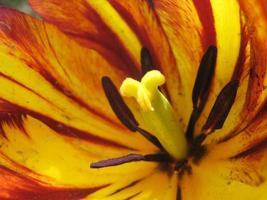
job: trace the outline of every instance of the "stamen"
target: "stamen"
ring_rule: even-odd
[[[193,140],[194,127],[197,120],[205,105],[208,96],[210,91],[211,83],[214,73],[216,64],[217,52],[217,48],[214,46],[210,46],[202,58],[198,71],[193,90],[192,95],[193,109],[189,122],[186,133],[186,137],[189,142]]]
[[[217,48],[214,46],[210,46],[204,55],[202,59],[199,67],[198,72],[194,86],[192,95],[193,107],[198,110],[202,110],[203,107],[211,86],[211,82],[214,74],[216,64],[217,52]]]
[[[200,115],[200,113],[197,109],[193,109],[193,110],[190,117],[187,127],[186,134],[186,138],[188,142],[188,143],[192,143],[191,142],[193,139],[194,131],[195,127],[195,123],[196,123]]]
[[[153,65],[154,66],[152,58],[150,53],[148,49],[144,47],[141,50],[141,63],[142,75],[144,75],[149,71],[154,70],[154,69]]]
[[[156,146],[163,151],[165,151],[165,150],[164,148],[156,137],[145,130],[141,128],[138,127],[138,130],[136,130],[148,140],[154,144]]]
[[[151,154],[145,155],[135,154],[131,154],[117,158],[108,159],[93,163],[90,164],[90,168],[101,168],[115,166],[127,163],[139,161],[158,162],[168,162],[171,160],[168,154],[164,154],[162,153],[160,154]]]
[[[211,134],[212,133],[217,129],[218,129],[222,128],[225,121],[229,113],[234,102],[239,84],[239,80],[233,80],[228,83],[221,91],[216,100],[214,105],[213,106],[206,122],[202,128],[201,132],[194,140],[191,146],[192,146],[189,153],[191,155],[194,157],[194,162],[198,162],[203,155],[204,155],[206,151],[206,147],[202,146],[202,142],[206,139],[207,135]]]
[[[206,135],[212,133],[214,130],[222,128],[225,121],[231,109],[234,102],[239,84],[239,80],[233,80],[228,83],[222,90],[218,96],[213,106],[206,122],[202,129],[202,132],[206,134]]]
[[[104,76],[106,77],[102,77],[102,85],[107,98],[111,107],[113,111],[121,122],[129,129],[134,132],[137,131],[138,123],[134,117],[133,113],[130,110],[123,100],[117,89],[113,83],[110,79],[111,78]]]
[[[102,85],[106,96],[113,111],[121,122],[123,124],[130,130],[134,132],[138,131],[141,135],[142,135],[149,141],[160,149],[163,150],[163,148],[157,138],[148,132],[138,127],[139,125],[130,109],[128,107],[123,100],[117,89],[111,80],[107,77],[103,77],[102,80]]]

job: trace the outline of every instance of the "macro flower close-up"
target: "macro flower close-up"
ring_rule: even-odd
[[[228,200],[232,199],[255,200],[267,200],[267,92],[266,88],[267,82],[266,68],[267,64],[267,0],[69,0],[65,1],[53,0],[29,0],[29,4],[36,14],[32,16],[4,6],[0,8],[0,200],[160,200]]]

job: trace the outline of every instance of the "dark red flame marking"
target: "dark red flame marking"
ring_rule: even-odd
[[[6,125],[10,126],[8,127],[16,128],[20,129],[24,134],[28,136],[26,130],[25,132],[23,121],[26,117],[26,115],[22,113],[14,113],[0,112],[0,134],[7,139],[5,131],[3,126]]]
[[[45,123],[49,126],[55,130],[65,134],[68,136],[73,136],[77,137],[81,139],[84,139],[88,141],[95,141],[93,142],[99,143],[101,138],[95,136],[91,137],[86,133],[75,129],[74,129],[62,124],[63,123],[53,121],[53,119],[43,116],[45,115],[38,114],[32,111],[28,111],[27,113],[31,112],[36,114],[34,116]],[[9,80],[15,83],[33,93],[43,99],[49,103],[53,105],[53,103],[44,98],[37,93],[13,79],[1,73],[0,74],[0,75]],[[17,110],[13,108],[9,109],[13,112],[12,115],[16,115],[25,113],[22,109],[21,113],[20,111],[15,111]],[[103,143],[106,144],[116,144],[117,147],[117,144],[118,143],[109,141],[108,143],[107,141]],[[121,147],[126,147],[123,145],[118,145]],[[58,127],[62,127],[61,128],[59,131]],[[3,101],[7,102],[7,101],[3,99]],[[13,103],[10,103],[11,107],[13,107],[11,104]],[[16,107],[20,110],[19,107],[15,106]],[[17,126],[21,128],[23,127],[21,126]],[[100,139],[95,140],[96,138],[98,138]],[[22,123],[21,121],[18,125]],[[62,128],[64,127],[69,127],[67,128]],[[21,130],[22,130],[25,132],[22,128]],[[3,131],[3,135],[5,135],[4,133]],[[102,142],[105,140],[104,138]],[[9,110],[5,111],[8,112],[8,111]],[[50,125],[53,124],[53,126]],[[95,142],[97,141],[99,141],[99,142]],[[44,117],[39,117],[42,116]],[[72,129],[71,131],[69,130]],[[75,132],[76,134],[73,133]]]
[[[140,192],[136,192],[138,193],[131,195],[130,197],[123,199],[126,200],[130,200],[136,197],[142,193]]]
[[[112,196],[122,191],[132,187],[136,185],[144,179],[139,179],[135,181],[130,183],[130,184],[127,185],[121,188],[116,190],[116,191],[109,195],[107,196]]]
[[[4,99],[0,99],[1,100],[6,103],[4,104],[6,105],[0,105],[3,107],[11,113],[23,113],[23,114],[32,116],[34,118],[39,120],[58,133],[66,136],[81,139],[87,141],[91,143],[117,148],[121,148],[131,150],[135,150],[131,148],[122,144],[117,143],[117,142],[102,138],[98,136],[96,136],[88,132],[82,131],[66,125],[61,123],[61,122],[56,121],[48,116],[38,113],[23,107],[21,107],[5,100]]]
[[[214,18],[210,0],[200,0],[202,1],[197,0],[193,0],[201,22],[203,26],[203,30],[202,43],[203,49],[205,49],[210,45],[216,45],[216,35]]]
[[[109,51],[109,55],[104,55],[104,57],[108,57],[111,60],[115,61],[114,56],[118,59],[123,61],[123,65],[122,69],[124,70],[136,78],[138,74],[138,64],[130,54],[130,53],[127,48],[129,47],[124,45],[120,40],[118,36],[109,28],[105,22],[97,12],[92,8],[84,1],[83,0],[84,6],[87,10],[83,15],[90,21],[95,25],[97,25],[97,30],[98,34],[94,34],[89,32],[82,33],[77,37],[83,38],[87,40],[91,40],[99,44],[102,48],[104,47]],[[99,49],[96,49],[101,53],[103,53],[103,51],[99,51]],[[112,54],[113,58],[112,58],[110,54]],[[76,34],[71,34],[74,35]]]
[[[2,184],[1,188],[0,197],[3,200],[30,200],[28,199],[35,200],[78,200],[84,198],[90,194],[95,192],[107,186],[108,185],[89,188],[59,188],[43,184],[43,183],[38,181],[22,175],[12,170],[11,170],[4,166],[0,166],[0,181]],[[9,197],[5,196],[1,196],[1,192],[5,192],[11,196]]]

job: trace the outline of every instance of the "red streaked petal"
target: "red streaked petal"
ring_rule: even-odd
[[[130,133],[120,124],[111,110],[104,95],[101,84],[101,76],[108,75],[118,85],[127,74],[127,71],[120,68],[115,63],[111,63],[94,50],[82,47],[53,26],[46,23],[5,8],[1,8],[0,18],[4,23],[0,25],[1,52],[0,56],[1,62],[0,67],[1,99],[7,103],[13,109],[18,109],[22,112],[29,114],[52,126],[58,123],[66,127],[72,128],[84,135],[94,135],[94,137],[103,138],[131,148],[142,148],[148,144],[142,137],[134,133]]]
[[[267,39],[267,25],[266,2],[263,0],[250,0],[246,2],[240,1],[239,2],[242,10],[247,18],[247,24],[251,40],[251,63],[250,61],[251,67],[249,85],[248,94],[247,94],[245,114],[243,115],[247,115],[248,121],[254,118],[266,103],[267,95],[266,85],[267,77],[267,71],[266,73],[267,67],[266,59],[267,51],[266,45]]]
[[[46,199],[53,200],[62,200],[71,199],[76,200],[83,198],[96,191],[103,187],[87,188],[63,188],[57,187],[50,185],[46,185],[39,181],[20,174],[3,166],[0,166],[0,174],[1,172],[0,180],[1,184],[0,197],[2,199],[11,200],[24,200],[29,199],[48,200]]]
[[[157,25],[157,21],[153,17],[153,13],[150,9],[145,1],[133,1],[129,2],[113,1],[85,1],[81,0],[75,1],[69,1],[62,5],[60,1],[54,0],[41,1],[31,0],[30,2],[33,8],[46,20],[54,24],[69,35],[73,37],[87,47],[95,49],[101,53],[103,52],[103,49],[112,53],[114,58],[122,60],[125,66],[133,68],[140,69],[140,53],[142,46],[151,46],[151,44],[155,45],[155,43],[151,43],[152,40],[148,40],[147,36],[149,36],[148,31],[154,35],[163,37],[162,31]],[[158,48],[162,43],[166,46],[166,40],[157,45]],[[73,5],[75,5],[77,9],[76,8],[73,14]],[[79,24],[75,23],[77,19],[81,22]],[[148,23],[150,29],[146,28]],[[75,15],[75,20],[73,20],[73,15]],[[137,74],[135,74],[135,78],[138,78]],[[157,49],[156,47],[152,50]],[[143,23],[145,18],[145,23]],[[97,45],[92,45],[93,43]],[[99,45],[101,49],[98,48]]]
[[[68,37],[53,26],[2,7],[0,18],[6,23],[1,28],[0,37],[2,42],[0,57],[2,61],[0,66],[1,98],[1,110],[3,114],[1,119],[2,131],[1,144],[2,144],[0,160],[7,167],[17,172],[42,181],[47,184],[61,186],[65,188],[74,187],[80,188],[97,187],[108,184],[120,183],[107,189],[111,192],[149,174],[157,165],[143,162],[128,164],[112,168],[97,170],[89,168],[90,163],[109,158],[121,156],[130,153],[134,153],[134,149],[140,149],[151,152],[154,148],[149,145],[142,137],[127,131],[120,125],[108,106],[101,87],[100,79],[102,75],[109,75],[117,85],[128,72],[123,69],[112,65],[94,50],[83,47]],[[63,45],[69,48],[62,49]],[[27,33],[19,36],[22,32]],[[93,141],[94,137],[99,139]]]
[[[240,84],[236,100],[226,121],[223,129],[217,131],[206,141],[207,143],[214,142],[226,137],[230,137],[247,126],[264,104],[266,97],[266,91],[264,88],[266,65],[265,59],[266,49],[264,44],[266,43],[266,16],[264,9],[263,1],[259,0],[252,0],[249,2],[231,0],[222,2],[218,0],[212,1],[187,1],[167,0],[159,1],[155,0],[155,9],[166,33],[171,45],[178,64],[179,70],[183,77],[182,81],[181,97],[174,103],[191,108],[191,93],[199,61],[207,46],[213,44],[217,46],[218,50],[218,54],[214,80],[212,84],[211,92],[208,101],[204,110],[196,125],[195,135],[199,133],[220,90],[232,79],[240,79]],[[188,109],[178,113],[185,119],[189,119],[190,110]],[[192,43],[193,45],[187,44]]]
[[[98,1],[68,1],[65,5],[56,0],[39,1],[31,0],[30,2],[33,8],[46,20],[54,24],[69,35],[80,41],[82,36],[88,42],[94,42],[100,44],[104,48],[108,48],[112,51],[115,45],[116,49],[125,48],[130,54],[126,56],[121,52],[113,51],[122,59],[131,59],[132,54],[139,69],[141,64],[139,64],[141,47],[146,46],[151,52],[155,60],[156,67],[168,67],[169,64],[175,64],[172,55],[168,42],[159,22],[150,6],[147,2],[142,0],[134,1],[119,1],[115,0],[109,1],[102,0]],[[75,19],[74,21],[70,14],[75,14],[76,21]],[[72,6],[75,5],[77,9],[73,12]],[[114,40],[117,38],[123,43],[119,43]],[[80,22],[80,24],[75,23],[78,18]],[[162,58],[162,52],[167,55]],[[159,53],[158,48],[164,50]],[[112,44],[106,44],[105,41],[107,41]],[[127,65],[127,61],[123,64]]]
[[[59,1],[55,0],[41,1],[30,0],[30,3],[35,10],[39,14],[46,20],[55,24],[62,30],[75,38],[84,45],[96,50],[107,57],[107,59],[123,67],[126,67],[131,70],[132,74],[136,77],[138,76],[137,72],[138,66],[140,43],[120,17],[117,14],[107,1],[85,1],[81,0],[73,1],[75,0],[68,1],[63,4]],[[105,20],[109,21],[112,18],[112,23],[107,24]],[[133,37],[127,37],[128,33]],[[74,4],[76,9],[72,9]],[[126,39],[126,41],[122,39]]]
[[[266,78],[266,72],[267,66],[265,56],[267,52],[265,44],[267,40],[266,34],[267,35],[266,29],[267,25],[266,15],[262,1],[252,1],[254,0],[245,3],[240,1],[242,33],[241,38],[241,44],[238,61],[232,78],[237,78],[241,80],[241,82],[235,103],[231,112],[230,113],[223,129],[210,137],[208,142],[221,140],[219,139],[227,140],[236,135],[244,132],[243,130],[256,120],[255,118],[258,114],[263,109],[265,104],[266,104],[267,92],[265,88]]]
[[[181,83],[180,93],[175,104],[182,105],[188,108],[193,108],[191,99],[194,82],[201,57],[210,45],[214,45],[218,47],[217,61],[214,78],[212,84],[211,90],[207,104],[197,124],[196,133],[199,132],[209,112],[211,107],[220,91],[231,79],[238,57],[240,41],[240,14],[238,4],[233,0],[220,3],[220,1],[185,1],[179,2],[176,0],[165,0],[161,1],[155,1],[156,11],[168,37],[176,59],[178,64],[179,73],[182,78]],[[185,121],[189,120],[191,109],[180,109],[179,113]],[[229,23],[222,23],[225,18],[229,18]]]
[[[177,97],[178,90],[180,87],[180,78],[172,50],[171,51],[169,42],[157,16],[148,2],[143,0],[131,1],[119,1],[115,0],[109,1],[102,0],[98,1],[81,1],[69,2],[63,5],[59,1],[55,0],[40,1],[32,0],[30,2],[34,9],[46,20],[54,24],[66,33],[73,37],[83,45],[89,48],[94,48],[91,44],[92,42],[96,43],[104,48],[108,47],[112,51],[121,58],[130,60],[134,59],[137,65],[135,65],[124,62],[126,66],[136,66],[140,69],[140,51],[143,46],[147,47],[152,55],[155,67],[160,69],[166,76],[168,93],[169,96],[174,102]],[[78,24],[72,18],[73,14],[82,22]],[[78,9],[73,12],[72,5],[76,5]],[[117,49],[127,52],[127,56],[121,52]],[[114,40],[114,34],[119,41]],[[96,38],[101,38],[101,41],[96,40]],[[112,44],[105,43],[106,40]],[[117,48],[114,50],[114,44]],[[174,106],[178,108],[178,106],[174,104]]]

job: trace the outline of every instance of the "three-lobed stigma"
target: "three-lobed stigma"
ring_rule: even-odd
[[[140,82],[131,78],[126,78],[123,82],[120,88],[120,93],[125,97],[132,97],[136,98],[137,101],[143,111],[153,111],[154,109],[152,102],[155,96],[156,92],[158,92],[158,87],[164,84],[165,82],[165,78],[164,76],[160,71],[156,70],[151,70],[144,75]]]

